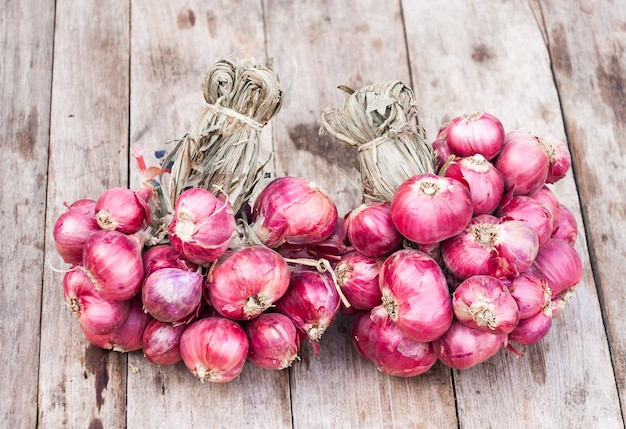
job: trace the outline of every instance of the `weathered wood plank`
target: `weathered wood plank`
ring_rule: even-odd
[[[104,351],[89,345],[63,301],[62,273],[54,272],[50,267],[61,269],[66,267],[53,249],[52,230],[55,221],[64,210],[63,201],[70,203],[80,198],[98,198],[103,191],[114,186],[127,186],[128,177],[129,79],[129,2],[67,1],[57,1],[50,132],[50,152],[46,230],[46,250],[42,315],[39,403],[39,427],[125,427],[127,356]]]
[[[360,203],[359,191],[346,176],[359,180],[351,166],[352,155],[339,147],[338,142],[326,136],[319,137],[320,116],[324,108],[339,105],[347,95],[336,88],[340,83],[356,89],[377,82],[399,79],[408,82],[410,78],[406,55],[401,11],[398,3],[360,2],[358,8],[341,1],[265,1],[268,55],[275,57],[282,79],[292,84],[283,110],[274,122],[277,175],[291,175],[307,177],[327,189],[342,215]],[[340,315],[320,341],[321,354],[315,357],[309,346],[304,348],[301,362],[292,367],[292,404],[295,428],[328,427],[453,427],[457,425],[449,371],[439,365],[426,376],[408,379],[390,377],[376,371],[374,365],[361,358],[351,345],[350,318]]]
[[[559,93],[568,140],[571,146],[592,261],[610,344],[617,385],[622,399],[622,410],[626,392],[626,321],[623,316],[626,300],[621,279],[626,276],[626,268],[622,262],[626,254],[626,206],[623,199],[626,194],[626,154],[623,143],[626,127],[626,5],[622,2],[603,1],[590,6],[582,2],[572,2],[566,9],[554,1],[541,1],[557,88]]]
[[[460,1],[442,3],[435,7],[425,2],[404,1],[403,5],[414,86],[421,99],[423,121],[432,137],[440,125],[455,116],[476,111],[487,111],[499,117],[507,130],[525,127],[551,133],[561,138],[566,138],[559,103],[550,68],[550,60],[541,31],[528,4],[518,2]],[[525,356],[519,359],[508,353],[503,353],[484,364],[469,370],[454,372],[460,427],[515,427],[521,422],[530,427],[621,427],[622,423],[607,343],[582,227],[574,177],[572,172],[553,188],[560,200],[577,214],[582,234],[575,247],[583,259],[585,272],[575,297],[554,324],[548,336],[538,345],[526,348]]]
[[[0,227],[5,234],[4,244],[0,249],[0,261],[3,281],[0,290],[0,346],[4,352],[0,366],[0,377],[3,381],[0,394],[4,399],[0,407],[0,417],[6,426],[20,428],[35,427],[37,419],[37,392],[39,365],[40,304],[42,295],[46,185],[49,135],[50,89],[52,77],[52,42],[54,27],[54,3],[49,3],[42,6],[25,2],[3,2],[0,6],[0,49],[3,54],[3,64],[0,68],[0,143],[3,150],[3,173],[0,183]]]
[[[226,0],[213,2],[191,1],[182,5],[176,1],[160,2],[157,8],[150,1],[136,0],[132,4],[133,9],[143,13],[132,13],[131,124],[131,144],[142,147],[149,163],[157,163],[153,155],[155,150],[169,149],[166,142],[183,136],[206,104],[202,94],[202,82],[208,68],[217,60],[235,54],[240,59],[253,59],[258,63],[265,63],[263,15],[260,1],[231,2]],[[133,353],[129,362],[139,371],[128,375],[128,412],[127,424],[129,428],[158,427],[175,427],[182,422],[191,427],[234,428],[266,428],[289,427],[291,423],[288,371],[265,371],[248,363],[239,378],[225,385],[203,384],[192,375],[182,363],[171,367],[151,365],[140,353]],[[269,126],[263,133],[262,144],[266,155],[271,149],[271,130]],[[132,166],[131,187],[136,188],[140,185]]]

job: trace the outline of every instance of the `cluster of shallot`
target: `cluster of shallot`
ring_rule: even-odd
[[[148,361],[158,365],[173,365],[182,361],[191,372],[203,381],[228,382],[240,374],[247,360],[266,370],[288,368],[298,356],[301,341],[308,338],[318,351],[318,341],[339,310],[340,292],[326,266],[319,259],[305,258],[289,259],[294,246],[303,249],[320,246],[334,233],[338,220],[337,209],[325,191],[305,178],[281,177],[267,183],[247,212],[245,232],[254,243],[244,240],[237,227],[239,220],[226,197],[218,197],[201,188],[188,188],[177,197],[173,214],[167,218],[167,242],[153,243],[151,211],[157,193],[154,188],[145,187],[138,191],[121,188],[108,189],[96,200],[79,200],[68,206],[56,221],[53,233],[57,252],[70,267],[63,276],[65,301],[78,321],[87,340],[100,348],[124,352],[141,350]]]
[[[552,136],[523,131],[506,132],[500,120],[487,112],[458,116],[442,128],[433,144],[436,154],[437,174],[426,173],[413,176],[399,186],[390,201],[368,201],[346,214],[344,228],[348,250],[336,264],[338,282],[355,315],[352,327],[352,341],[357,351],[384,373],[404,377],[419,375],[430,369],[437,361],[456,369],[466,369],[485,361],[505,347],[520,355],[519,345],[531,345],[543,339],[580,281],[582,273],[581,259],[573,247],[578,231],[572,212],[558,201],[550,186],[565,176],[572,162],[567,146]]]

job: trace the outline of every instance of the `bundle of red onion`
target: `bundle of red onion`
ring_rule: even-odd
[[[352,340],[358,352],[388,374],[405,377],[420,374],[432,367],[434,355],[444,364],[457,369],[469,368],[489,359],[505,346],[521,354],[512,343],[527,345],[536,343],[547,335],[553,319],[560,313],[582,276],[581,259],[573,247],[577,236],[576,222],[571,212],[559,202],[550,185],[564,177],[572,161],[566,145],[552,136],[522,131],[506,132],[499,119],[487,112],[456,117],[442,128],[432,145],[437,153],[432,165],[438,174],[427,172],[415,174],[398,185],[390,197],[372,201],[371,194],[364,184],[364,203],[345,216],[345,243],[352,251],[344,254],[336,265],[339,284],[357,313],[352,327]]]

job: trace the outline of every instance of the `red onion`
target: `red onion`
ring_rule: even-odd
[[[143,311],[141,301],[136,297],[130,300],[130,310],[128,316],[122,325],[111,332],[106,334],[98,334],[91,331],[85,326],[81,325],[82,331],[87,340],[94,345],[100,348],[120,352],[129,352],[141,350],[143,341],[143,332],[151,320],[151,317]]]
[[[203,276],[199,273],[177,268],[163,268],[152,273],[145,278],[141,293],[144,310],[157,320],[171,323],[181,321],[197,311],[202,299]]]
[[[495,355],[507,342],[507,335],[495,335],[488,332],[468,327],[457,320],[454,320],[449,330],[433,343],[433,348],[437,352],[439,360],[446,365],[455,369],[467,369],[483,362]]]
[[[178,268],[190,271],[196,271],[198,267],[197,265],[187,260],[169,244],[161,244],[150,248],[143,254],[144,276],[147,277],[154,271],[165,268]]]
[[[328,274],[314,271],[296,271],[291,273],[289,288],[282,298],[276,302],[276,311],[289,317],[296,327],[305,334],[311,340],[314,347],[316,341],[320,340],[323,334],[333,321],[340,307],[340,298],[332,279]]]
[[[551,298],[551,292],[546,280],[539,270],[533,265],[516,277],[512,279],[508,287],[511,294],[517,303],[520,311],[520,319],[525,319],[534,315],[550,306]]]
[[[525,345],[535,344],[544,338],[548,333],[551,327],[552,321],[551,311],[549,308],[545,311],[541,311],[534,315],[524,319],[520,320],[517,327],[508,336],[509,341]]]
[[[551,300],[550,306],[551,314],[544,309],[547,315],[550,315],[552,319],[557,318],[562,312],[567,304],[573,297],[577,288],[576,286],[563,291]]]
[[[497,117],[485,112],[475,112],[477,113],[467,114],[454,118],[447,126],[446,133],[447,135],[446,140],[451,152],[459,156],[464,157],[479,154],[490,160],[498,154],[503,144],[505,134],[503,125]]]
[[[578,227],[577,222],[572,211],[567,207],[561,204],[560,205],[560,214],[559,221],[553,234],[552,237],[562,239],[567,242],[570,246],[574,246],[577,239],[578,233]]]
[[[412,241],[422,244],[432,244],[453,236],[462,231],[468,224],[472,216],[473,208],[469,189],[461,182],[455,179],[437,176],[433,174],[427,173],[413,176],[400,185],[396,191],[391,206],[391,211],[393,223],[402,235]]]
[[[369,310],[380,304],[382,296],[378,281],[380,269],[383,260],[379,258],[372,258],[355,251],[344,254],[335,268],[337,283],[346,297],[352,307],[362,310]]]
[[[85,271],[98,290],[107,296],[116,300],[127,300],[134,296],[141,288],[144,272],[141,251],[143,245],[137,236],[130,236],[114,230],[102,230],[93,234],[85,244],[83,257]]]
[[[331,235],[338,220],[337,208],[326,192],[316,184],[304,178],[284,176],[273,180],[260,192],[255,201],[252,214],[253,230],[260,240],[269,247],[275,248],[285,242],[293,244],[314,244],[322,241]]]
[[[554,183],[563,178],[571,166],[571,156],[568,147],[564,142],[549,134],[538,134],[535,137],[544,147],[548,154],[550,160],[548,174],[546,181],[546,183]]]
[[[471,156],[457,159],[455,163],[458,168],[448,167],[445,173],[446,176],[466,181],[470,189],[474,215],[483,214],[487,214],[493,212],[500,202],[504,191],[504,181],[499,171],[481,154]]]
[[[192,188],[181,193],[176,202],[174,215],[168,227],[170,242],[173,247],[188,260],[200,265],[206,265],[223,255],[229,246],[230,240],[235,230],[235,220],[230,203],[225,197],[217,198],[210,192],[201,188]]]
[[[339,217],[333,231],[329,237],[318,243],[309,245],[305,245],[306,250],[309,255],[319,259],[320,258],[324,258],[330,261],[338,261],[342,255],[354,249],[349,244],[347,238],[347,232],[345,226],[345,218]]]
[[[382,296],[382,304],[388,316],[408,338],[420,342],[429,342],[441,336],[450,325],[453,316],[451,298],[443,271],[435,261],[425,253],[415,249],[405,249],[394,253],[386,259],[381,268],[379,279]]]
[[[347,232],[347,236],[351,245],[363,255],[371,257],[380,257],[387,256],[394,251],[399,249],[403,238],[393,224],[391,216],[390,203],[386,201],[384,202],[370,202],[361,205],[349,213],[346,218],[345,225]]]
[[[576,286],[580,282],[582,275],[582,262],[576,250],[565,241],[558,238],[552,238],[542,246],[541,246],[535,260],[535,264],[540,271],[544,275],[551,290],[553,298],[565,290]]]
[[[451,156],[453,156],[447,144],[445,137],[440,137],[438,136],[432,144],[433,149],[436,153],[437,171],[440,171],[444,166]]]
[[[552,215],[546,206],[529,196],[515,196],[505,205],[497,210],[496,215],[499,217],[507,217],[512,219],[527,222],[537,234],[540,246],[547,241],[552,235],[553,222]]]
[[[395,323],[385,317],[371,317],[369,310],[358,313],[352,324],[352,337],[353,345],[362,356],[373,362],[380,371],[393,376],[404,377],[416,376],[426,372],[437,362],[437,355],[434,350],[431,343],[419,342],[409,339],[400,331]],[[381,309],[372,311],[380,311]]]
[[[249,341],[248,359],[256,366],[266,369],[273,369],[280,370],[290,367],[293,362],[298,356],[298,352],[300,344],[300,339],[295,326],[291,320],[285,315],[278,313],[263,313],[256,318],[246,323],[244,328]]]
[[[558,226],[560,220],[561,212],[561,205],[559,202],[557,197],[551,189],[546,185],[544,185],[535,193],[530,197],[544,205],[551,214],[552,232],[554,232]]]
[[[452,299],[452,303],[454,314],[459,321],[469,327],[497,334],[508,334],[514,329],[519,320],[519,309],[515,300],[504,283],[497,278],[485,275],[475,275],[465,280],[455,289]]]
[[[513,131],[506,134],[502,148],[495,162],[495,167],[499,170],[503,177],[505,185],[505,189],[513,189],[514,195],[530,195],[537,191],[545,184],[548,173],[550,160],[545,148],[532,135],[522,131]]]
[[[180,338],[180,352],[183,361],[192,374],[199,378],[202,382],[206,381],[220,383],[226,383],[236,378],[242,371],[247,357],[249,345],[244,329],[234,321],[221,317],[208,317],[194,322],[187,327]]]
[[[55,223],[53,230],[53,235],[55,247],[57,252],[67,264],[82,264],[83,260],[83,249],[86,242],[94,233],[101,230],[95,219],[95,209],[96,201],[86,199],[84,200],[79,200],[67,207],[67,211],[60,215]]]
[[[535,259],[539,247],[537,235],[533,229],[525,222],[487,215],[480,215],[473,218],[468,227],[461,233],[443,242],[441,248],[444,262],[453,275],[461,279],[465,279],[474,275],[484,274],[499,278],[516,276],[530,267]]]
[[[117,301],[110,298],[97,291],[93,284],[83,270],[79,266],[75,266],[65,273],[63,280],[64,298],[66,303],[71,310],[73,315],[78,319],[81,324],[91,331],[98,334],[106,334],[111,332],[117,328],[125,321],[128,316],[130,308],[128,301]]]
[[[244,248],[231,254],[217,266],[209,280],[209,296],[211,304],[221,315],[237,320],[246,320],[256,317],[268,308],[277,300],[284,295],[289,285],[289,268],[284,259],[274,250],[264,247],[257,246]]]
[[[142,198],[138,198],[134,191],[126,188],[113,188],[105,191],[96,202],[95,213],[95,218],[102,229],[111,230],[116,230],[126,234],[132,234],[140,230],[142,226],[148,224],[150,219],[150,212],[146,203]]]
[[[174,326],[169,323],[162,322],[158,320],[152,320],[147,326],[144,331],[142,339],[143,343],[143,351],[145,358],[153,364],[162,365],[173,365],[181,361],[180,346],[180,339],[184,330],[186,329],[186,325],[182,325]]]

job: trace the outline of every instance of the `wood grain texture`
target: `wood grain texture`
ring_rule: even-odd
[[[37,419],[37,391],[39,368],[40,301],[42,296],[46,186],[46,170],[48,154],[52,43],[54,31],[54,8],[50,5],[40,6],[24,2],[3,2],[0,6],[0,50],[3,54],[3,64],[0,68],[0,143],[3,155],[3,178],[0,182],[0,228],[4,233],[4,242],[0,250],[0,262],[3,282],[0,291],[0,346],[4,352],[0,361],[1,395],[4,399],[0,405],[0,418],[7,427],[35,427]]]
[[[55,39],[50,136],[50,152],[46,230],[46,236],[51,238],[54,222],[64,210],[63,202],[70,203],[81,198],[97,199],[107,188],[128,186],[129,70],[129,2],[56,1]],[[63,273],[51,270],[68,268],[54,251],[53,242],[50,238],[46,245],[42,315],[39,399],[39,427],[124,427],[126,416],[126,355],[104,351],[92,346],[84,339],[78,324],[64,304],[62,284]]]

